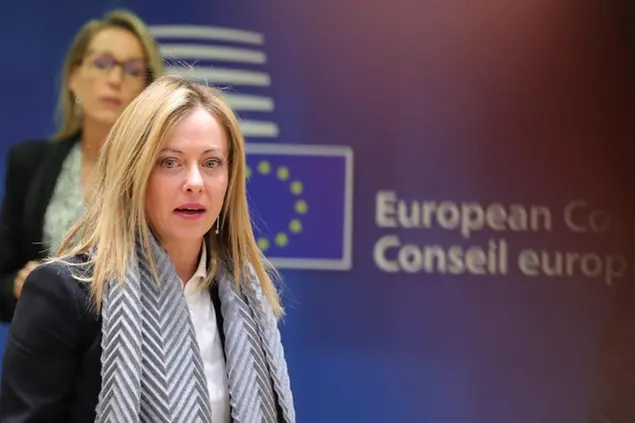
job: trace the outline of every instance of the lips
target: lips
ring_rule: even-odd
[[[117,98],[113,97],[103,97],[99,100],[104,104],[109,105],[117,107],[121,106],[123,103],[122,101]]]
[[[187,214],[193,214],[191,215],[202,213],[206,210],[203,209],[185,209],[177,208],[175,212]]]
[[[185,204],[180,206],[175,209],[175,212],[190,215],[194,215],[204,213],[206,210],[204,206],[200,204],[196,203],[192,203],[188,204]]]

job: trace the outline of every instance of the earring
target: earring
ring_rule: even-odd
[[[82,114],[82,109],[81,105],[82,103],[80,97],[76,94],[74,94],[74,110],[76,115],[79,116]]]
[[[219,220],[221,219],[217,218],[216,224],[216,228],[215,233],[218,234],[219,234],[219,225],[220,227]]]

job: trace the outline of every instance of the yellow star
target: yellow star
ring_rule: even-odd
[[[271,166],[269,162],[265,161],[262,161],[258,163],[258,169],[259,173],[264,174],[268,174],[271,170]]]
[[[284,166],[280,166],[277,170],[277,175],[278,179],[282,181],[286,181],[289,178],[290,174],[288,167]]]
[[[262,237],[257,240],[257,244],[260,249],[264,252],[265,251],[269,248],[269,242],[267,238]]]
[[[286,234],[284,233],[279,233],[276,235],[275,242],[277,246],[283,247],[287,245],[288,243],[288,238]]]
[[[308,210],[308,206],[305,200],[298,200],[295,204],[295,211],[299,214],[306,214]]]
[[[300,233],[302,230],[302,225],[300,220],[298,219],[292,219],[289,225],[289,229],[294,233]]]
[[[301,182],[299,181],[295,181],[291,183],[290,189],[293,194],[298,195],[302,193],[303,191],[303,187]]]

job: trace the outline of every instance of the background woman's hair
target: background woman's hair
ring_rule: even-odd
[[[69,263],[68,258],[91,251],[92,275],[84,281],[90,282],[94,303],[98,311],[107,282],[111,280],[124,281],[129,261],[133,258],[136,238],[140,237],[150,257],[149,225],[146,219],[145,204],[147,183],[169,131],[181,120],[199,106],[215,117],[223,129],[228,143],[229,182],[220,216],[220,233],[210,230],[206,236],[210,254],[210,271],[206,281],[209,286],[221,264],[233,275],[238,287],[255,273],[275,314],[281,317],[283,313],[277,290],[272,280],[276,272],[258,248],[253,232],[246,196],[246,170],[244,141],[236,115],[222,98],[219,90],[174,76],[164,76],[157,79],[136,98],[124,111],[113,127],[102,148],[92,184],[96,188],[88,200],[88,209],[64,238],[57,253],[57,259]]]
[[[164,65],[158,46],[145,23],[139,17],[127,10],[115,10],[106,14],[103,19],[93,19],[84,24],[75,37],[69,49],[63,64],[61,86],[57,108],[57,112],[60,123],[57,133],[53,137],[54,141],[64,140],[77,135],[81,129],[81,117],[78,115],[74,96],[70,88],[70,77],[74,69],[82,64],[91,41],[97,33],[106,28],[119,28],[129,31],[138,38],[143,47],[148,69],[148,85],[157,77],[163,75]]]

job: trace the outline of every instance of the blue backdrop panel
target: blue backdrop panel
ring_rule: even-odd
[[[252,143],[248,148],[249,193],[254,221],[258,223],[256,236],[261,248],[277,267],[292,269],[349,270],[351,266],[352,241],[353,157],[351,149],[333,146],[319,146]]]
[[[16,2],[0,14],[0,47],[9,66],[3,66],[0,159],[13,142],[51,134],[61,63],[72,36],[83,22],[117,6],[130,7],[150,24],[168,59],[169,71],[220,85],[240,116],[248,139],[249,195],[257,225],[259,245],[282,270],[287,316],[282,327],[300,422],[413,422],[486,423],[583,422],[592,393],[596,352],[616,284],[626,280],[627,249],[616,226],[622,194],[615,186],[618,169],[604,150],[627,135],[622,105],[625,76],[620,71],[618,43],[601,2],[555,0],[483,1],[473,5],[426,1],[224,1],[182,0],[178,4],[135,0],[102,2],[99,6],[74,0],[63,9],[43,0]]]

